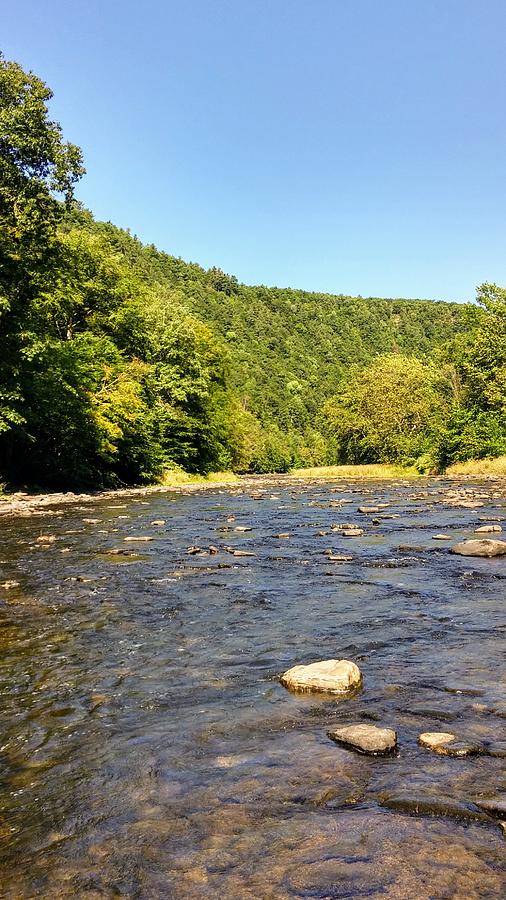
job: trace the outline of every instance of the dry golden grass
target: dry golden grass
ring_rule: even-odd
[[[297,477],[338,478],[343,477],[352,478],[390,479],[393,478],[412,478],[419,477],[418,473],[414,470],[395,465],[385,464],[366,464],[364,465],[341,465],[322,467],[292,469],[290,474]]]
[[[456,463],[448,467],[445,474],[452,475],[477,475],[475,476],[485,475],[506,476],[506,456],[501,456],[496,458],[492,458],[475,460],[469,460],[465,462]]]
[[[234,473],[230,471],[220,472],[211,472],[205,476],[188,473],[178,468],[176,469],[166,470],[160,480],[160,484],[167,487],[173,487],[195,484],[220,483],[234,483],[239,481],[239,477]]]

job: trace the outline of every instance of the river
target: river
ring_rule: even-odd
[[[294,482],[258,483],[186,494],[163,493],[107,498],[1,520],[0,629],[0,897],[5,898],[205,898],[267,900],[282,898],[502,898],[506,893],[505,842],[499,819],[484,814],[474,801],[506,795],[506,683],[505,678],[506,560],[454,557],[448,547],[488,521],[506,518],[506,490],[500,481]],[[288,692],[278,676],[292,665],[327,658],[353,659],[365,675],[362,692],[348,699]],[[389,758],[367,757],[339,747],[326,736],[329,727],[358,722],[383,724],[398,730],[399,752]],[[463,758],[440,756],[418,745],[420,731],[448,731],[496,751]],[[349,538],[331,527],[358,522],[365,534]],[[388,504],[375,515],[357,512],[360,505]],[[353,557],[348,561],[330,561],[328,553]],[[453,541],[433,540],[442,531]]]

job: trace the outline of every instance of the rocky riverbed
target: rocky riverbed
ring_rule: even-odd
[[[506,555],[461,555],[451,550],[470,541],[489,549],[506,538],[506,485],[491,478],[481,481],[315,482],[252,479],[235,486],[188,491],[142,490],[83,497],[49,497],[43,503],[17,498],[22,507],[3,508],[0,587],[0,831],[0,897],[11,898],[123,897],[275,900],[294,897],[499,898],[505,894],[506,748],[506,687],[504,663]],[[345,659],[360,670],[349,693],[314,692],[281,683],[282,674],[317,661]]]

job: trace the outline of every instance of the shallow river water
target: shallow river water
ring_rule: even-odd
[[[497,898],[506,896],[505,840],[499,819],[483,814],[474,801],[506,795],[506,560],[456,557],[447,552],[454,540],[472,537],[476,527],[506,515],[506,490],[496,482],[425,480],[406,482],[264,483],[257,485],[187,494],[130,495],[0,521],[0,897],[5,898],[252,898]],[[364,672],[363,690],[351,699],[292,694],[279,684],[278,675],[294,664],[329,658],[351,658]],[[398,730],[399,753],[389,758],[366,757],[341,748],[326,737],[329,727],[360,722],[384,724]],[[421,731],[450,731],[483,747],[481,754],[460,759],[436,755],[416,743]],[[359,522],[364,536],[347,538],[331,526]],[[389,504],[376,516],[358,513],[359,505]],[[354,557],[348,562],[329,561],[328,551]],[[230,550],[250,551],[255,556],[234,556]],[[453,541],[433,540],[442,531]],[[468,497],[472,508],[455,504]]]

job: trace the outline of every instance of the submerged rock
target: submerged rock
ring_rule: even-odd
[[[506,555],[506,541],[490,539],[472,539],[457,544],[450,548],[450,552],[455,554],[464,556],[485,557],[489,558],[504,555]]]
[[[495,816],[502,819],[506,819],[506,793],[495,797],[474,801],[475,805],[486,812],[490,815]]]
[[[333,741],[346,748],[369,755],[378,756],[388,755],[397,749],[397,735],[394,730],[367,724],[357,724],[343,727],[326,732]]]
[[[487,755],[498,758],[506,758],[506,741],[490,741],[486,743],[485,751]]]
[[[297,665],[288,670],[280,676],[280,680],[283,685],[291,690],[305,692],[321,692],[337,694],[346,694],[360,687],[362,680],[362,675],[357,665],[349,660],[340,660],[332,659],[305,665]]]
[[[456,800],[451,797],[441,796],[434,797],[426,794],[408,791],[402,791],[390,795],[382,794],[378,799],[379,804],[385,808],[413,815],[434,816],[481,821],[486,821],[484,814],[475,808],[478,804],[473,805]]]
[[[420,745],[439,754],[455,757],[463,757],[477,754],[481,750],[480,746],[464,741],[459,740],[453,733],[445,732],[427,732],[419,735],[419,741]]]

